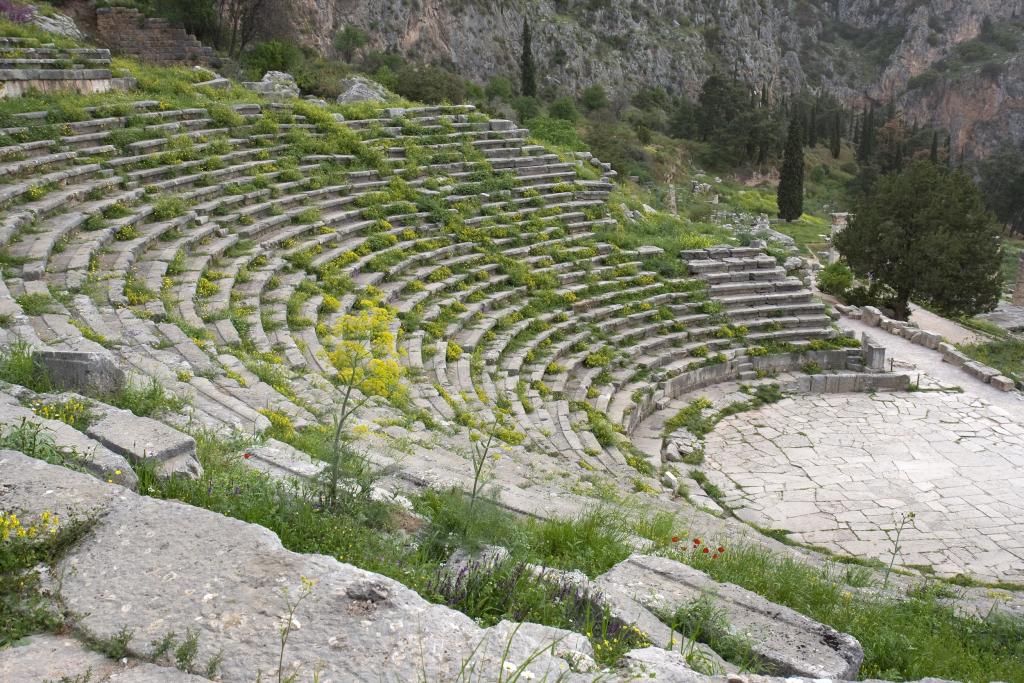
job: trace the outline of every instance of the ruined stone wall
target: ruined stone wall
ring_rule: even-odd
[[[219,62],[212,48],[203,45],[199,40],[179,26],[174,26],[167,19],[147,17],[135,9],[118,7],[96,8],[96,38],[115,51],[159,64],[200,64],[215,67]]]
[[[1012,301],[1016,306],[1024,306],[1024,250],[1019,255],[1019,267],[1017,281]]]

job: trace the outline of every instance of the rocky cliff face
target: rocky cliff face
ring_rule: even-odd
[[[986,17],[1001,31],[1021,37],[1024,0],[685,0],[374,0],[290,0],[268,15],[266,34],[291,38],[329,55],[332,37],[347,24],[359,25],[372,37],[369,49],[392,50],[422,59],[449,63],[464,75],[481,82],[496,74],[516,78],[522,22],[528,17],[534,30],[534,47],[541,87],[553,92],[577,92],[596,82],[613,94],[625,98],[647,83],[694,96],[707,76],[716,69],[735,74],[756,89],[767,87],[774,93],[821,87],[853,104],[897,98],[904,111],[920,123],[946,127],[961,144],[977,143],[981,155],[1000,139],[1024,140],[1020,93],[1024,77],[1016,50],[999,50],[979,61],[1002,64],[998,74],[991,66],[981,76],[982,63],[957,61],[959,47],[978,38]],[[914,79],[952,61],[954,66],[907,91]]]

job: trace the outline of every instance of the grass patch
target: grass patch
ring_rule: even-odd
[[[862,678],[906,680],[934,677],[979,683],[992,680],[1024,680],[1024,621],[994,614],[985,619],[959,615],[953,606],[940,600],[950,594],[948,584],[940,583],[914,592],[901,601],[852,593],[845,581],[864,586],[863,569],[839,565],[813,566],[793,557],[773,554],[757,546],[743,545],[729,548],[714,561],[707,555],[689,550],[668,554],[707,573],[717,580],[734,583],[856,637],[865,649],[865,659],[860,674]]]
[[[187,403],[182,399],[167,391],[165,387],[155,379],[150,379],[148,383],[140,384],[129,382],[118,392],[110,396],[104,397],[104,401],[119,408],[128,410],[137,416],[150,417],[161,413],[180,411]]]
[[[1005,375],[1018,382],[1024,381],[1024,341],[1009,338],[981,344],[958,345],[959,350],[971,358],[977,361],[998,369]]]
[[[36,392],[47,392],[51,390],[53,385],[46,369],[33,358],[31,345],[21,342],[13,343],[7,350],[0,350],[0,380],[13,384],[24,386]]]
[[[54,300],[49,294],[41,292],[27,293],[14,298],[26,315],[33,316],[38,316],[53,312]]]

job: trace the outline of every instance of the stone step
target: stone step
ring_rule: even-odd
[[[775,604],[756,594],[733,584],[719,583],[692,567],[664,557],[633,555],[596,579],[594,585],[628,595],[649,609],[672,614],[678,609],[690,607],[702,600],[709,600],[712,608],[720,611],[728,623],[725,627],[728,634],[749,640],[753,654],[777,676],[803,676],[815,679],[856,680],[864,655],[857,639],[813,620],[789,608]]]

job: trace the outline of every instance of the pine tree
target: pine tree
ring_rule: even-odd
[[[789,221],[797,219],[803,214],[804,162],[802,132],[799,117],[794,117],[790,122],[777,194],[777,201],[780,218]]]
[[[833,124],[831,132],[830,147],[831,156],[835,159],[839,159],[841,152],[841,143],[842,121],[841,112],[837,110],[834,114]]]
[[[938,132],[934,131],[932,139],[930,153],[930,159],[932,163],[938,165],[939,161],[938,142]]]
[[[532,50],[532,34],[528,20],[524,19],[522,35],[521,76],[521,94],[525,97],[536,97],[537,91],[535,65]]]

